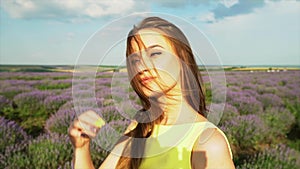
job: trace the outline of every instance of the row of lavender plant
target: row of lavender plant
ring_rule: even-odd
[[[70,168],[70,163],[72,150],[67,135],[67,129],[70,123],[78,113],[91,109],[95,111],[107,121],[110,127],[104,129],[105,138],[114,131],[123,132],[129,122],[128,117],[132,117],[132,113],[140,108],[136,94],[130,89],[124,88],[123,84],[127,84],[126,78],[120,78],[118,82],[111,85],[113,74],[109,73],[96,73],[95,88],[96,99],[91,98],[89,90],[94,80],[80,79],[73,87],[76,97],[80,97],[80,100],[73,100],[72,93],[72,74],[68,73],[1,73],[0,90],[0,105],[1,127],[0,133],[4,140],[13,140],[1,143],[0,168],[32,168],[27,166],[33,165],[39,168]],[[235,163],[242,168],[249,168],[253,163],[262,164],[260,160],[252,160],[262,156],[266,158],[265,166],[275,162],[285,162],[299,167],[299,163],[290,163],[292,158],[279,158],[280,153],[274,153],[276,157],[271,160],[266,152],[281,151],[281,149],[274,149],[273,146],[290,143],[287,136],[294,129],[300,126],[300,87],[300,71],[289,71],[287,72],[275,72],[269,73],[265,72],[226,72],[227,88],[223,89],[216,89],[216,95],[226,91],[227,101],[220,126],[227,135],[234,153]],[[108,153],[96,143],[92,142],[92,159],[98,167]],[[292,146],[296,151],[286,146],[285,151],[292,151],[299,156],[299,140],[297,144]],[[131,103],[128,107],[118,104],[128,98]],[[204,74],[204,80],[209,88],[209,77]],[[117,95],[111,96],[112,87]],[[215,100],[218,105],[218,95]],[[74,104],[80,106],[74,109]],[[296,142],[300,139],[296,137]],[[20,140],[25,140],[21,144]],[[35,156],[36,152],[39,156]]]
[[[262,157],[261,153],[266,152],[270,149],[275,152],[271,147],[281,144],[291,143],[287,136],[294,132],[299,132],[300,121],[300,78],[300,71],[292,72],[276,72],[271,73],[267,72],[227,72],[227,101],[222,119],[220,123],[221,127],[227,135],[229,139],[235,155],[235,162],[245,168],[253,168],[250,166],[259,166],[263,161],[254,160],[257,156]],[[260,166],[273,166],[278,163],[289,165],[292,160],[288,158],[281,158],[279,154],[280,150],[276,150],[275,157],[269,158],[268,154],[264,154],[265,160],[270,160]],[[299,135],[293,139],[297,140],[291,146],[298,151],[294,157],[300,156]],[[290,147],[286,147],[287,151],[292,151]],[[299,167],[299,161],[294,166]],[[282,168],[289,168],[287,167],[279,167]]]

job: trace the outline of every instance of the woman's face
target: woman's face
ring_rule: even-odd
[[[153,96],[172,89],[172,87],[180,85],[179,81],[180,67],[179,60],[172,47],[163,35],[154,30],[146,29],[144,30],[140,30],[138,33],[143,44],[143,45],[137,43],[136,41],[132,40],[131,43],[133,49],[133,53],[128,57],[129,61],[132,66],[136,67],[137,71],[137,75],[143,91],[148,97]]]

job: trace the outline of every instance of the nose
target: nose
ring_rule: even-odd
[[[140,61],[138,65],[137,63],[137,69],[140,74],[146,71],[150,71],[148,70],[152,67],[152,63],[151,61],[145,52],[143,52],[141,60]]]
[[[138,74],[143,74],[146,70],[147,72],[147,69],[145,65],[143,64],[145,63],[139,62],[141,63],[137,64],[137,70]]]
[[[142,62],[138,64],[137,67],[138,74],[142,74],[149,71],[149,67],[148,64],[144,63],[146,62]]]

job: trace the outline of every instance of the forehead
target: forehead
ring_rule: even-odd
[[[134,51],[139,51],[141,47],[141,49],[147,48],[150,46],[156,45],[160,45],[161,46],[167,50],[171,50],[170,44],[169,43],[163,35],[157,31],[152,30],[148,29],[143,29],[145,30],[139,30],[137,34],[139,35],[140,39],[142,42],[142,44],[137,44],[141,42],[137,42],[133,39],[131,42],[132,47]]]

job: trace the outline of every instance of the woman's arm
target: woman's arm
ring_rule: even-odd
[[[103,126],[105,122],[95,112],[91,111],[87,111],[78,116],[78,119],[75,119],[68,129],[68,134],[73,146],[74,153],[72,163],[74,169],[93,169],[95,168],[92,161],[90,153],[90,137],[95,137],[98,130]],[[111,169],[116,167],[119,160],[120,156],[123,152],[123,150],[127,143],[130,138],[125,136],[120,141],[114,148],[105,160],[100,167],[102,169],[107,168]],[[125,135],[136,127],[137,123],[136,121],[132,121],[124,134]],[[95,129],[95,131],[91,130],[86,129]]]
[[[80,148],[74,148],[74,157],[72,162],[73,162],[74,169],[92,169],[96,168],[94,166],[91,158],[89,144],[88,146]]]
[[[97,133],[97,132],[105,123],[98,114],[93,111],[87,111],[79,115],[77,119],[75,119],[68,129],[68,134],[73,146],[73,151],[74,151],[72,163],[74,169],[94,169],[94,166],[91,159],[90,150],[90,137],[95,137]]]
[[[82,132],[83,130],[78,120],[75,120],[71,126],[69,127],[68,132],[69,136],[73,146],[73,157],[72,164],[74,169],[80,169],[84,168],[85,169],[94,169],[90,154],[90,139],[87,135]]]
[[[194,145],[191,159],[192,161],[192,168],[195,169],[210,169],[215,168],[230,169],[234,169],[235,167],[233,161],[232,162],[231,152],[229,148],[228,143],[224,135],[218,129],[214,128],[209,128],[211,129],[206,129],[200,136]]]

